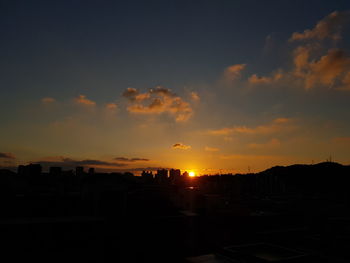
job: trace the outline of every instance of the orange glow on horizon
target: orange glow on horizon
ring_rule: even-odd
[[[189,173],[189,177],[195,177],[195,172],[191,171]]]

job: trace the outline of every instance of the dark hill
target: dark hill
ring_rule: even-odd
[[[268,169],[255,175],[260,179],[264,178],[269,181],[273,180],[278,181],[284,185],[287,192],[297,192],[305,194],[324,194],[337,196],[343,194],[348,191],[350,180],[350,166],[341,165],[341,164],[333,162],[325,162],[312,165],[297,164],[289,166],[276,166]]]

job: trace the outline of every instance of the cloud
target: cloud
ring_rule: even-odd
[[[173,93],[168,89],[161,86],[158,86],[152,89],[149,89],[149,91],[145,93],[140,93],[137,89],[133,88],[128,88],[124,91],[122,95],[126,98],[127,98],[131,101],[141,102],[148,99],[153,95],[157,97],[174,97],[177,95]]]
[[[154,88],[149,90],[150,95],[151,94],[155,94],[166,97],[174,97],[177,95],[173,93],[172,93],[170,89],[165,88],[161,86],[158,86]]]
[[[343,79],[342,80],[342,84],[339,88],[339,89],[350,90],[350,71],[345,74]]]
[[[236,128],[234,127],[230,128],[227,127],[223,128],[214,130],[210,130],[208,133],[212,135],[227,135],[232,134],[235,130]]]
[[[128,88],[123,94],[124,97],[128,98],[131,104],[126,108],[130,113],[137,114],[149,114],[147,115],[167,113],[173,116],[177,122],[184,122],[188,120],[193,114],[193,110],[190,104],[174,93],[170,90],[160,86],[152,89],[145,93],[139,93],[136,89],[132,88]]]
[[[122,96],[123,96],[131,101],[132,101],[136,100],[136,96],[139,95],[139,91],[138,93],[137,89],[133,88],[129,88],[131,87],[127,88],[123,93]]]
[[[266,56],[276,51],[276,47],[277,45],[276,40],[275,33],[270,33],[272,34],[267,35],[265,39],[265,43],[263,48],[262,51],[262,55],[265,56]]]
[[[89,106],[94,106],[97,104],[94,101],[87,99],[85,95],[79,95],[78,97],[74,99],[77,104]]]
[[[118,109],[118,105],[115,103],[107,103],[106,105],[106,109],[111,110],[117,110]]]
[[[192,100],[196,102],[199,102],[200,101],[200,97],[197,92],[191,92],[190,95]]]
[[[342,84],[345,88],[349,86],[347,82],[347,77],[350,72],[350,58],[343,50],[334,48],[328,50],[326,54],[318,58],[315,58],[311,55],[316,48],[308,44],[307,46],[300,46],[295,49],[293,53],[294,67],[292,74],[303,81],[303,85],[305,89],[309,89],[321,86],[328,87],[332,87],[336,85]]]
[[[294,71],[294,75],[298,77],[305,77],[306,74],[307,76],[307,71],[309,67],[309,61],[313,47],[309,45],[307,46],[300,46],[296,48],[293,52]]]
[[[150,161],[149,159],[143,158],[132,158],[120,157],[116,157],[118,158],[114,158],[114,160],[122,162],[133,162],[146,161]]]
[[[50,97],[45,97],[41,99],[41,101],[43,104],[47,104],[54,103],[56,100],[54,98]]]
[[[226,68],[224,72],[224,79],[227,81],[232,81],[240,79],[241,75],[241,72],[245,69],[246,65],[247,64],[234,64],[236,65],[232,65]]]
[[[290,131],[295,129],[296,127],[294,123],[294,120],[289,118],[278,118],[276,119],[275,119],[270,123],[263,125],[262,125],[255,127],[239,126],[227,127],[220,129],[214,130],[210,130],[208,133],[212,135],[227,135],[225,136],[232,134],[245,134],[250,135],[261,134],[263,135],[276,133],[281,132],[285,132]]]
[[[102,169],[105,170],[108,172],[130,172],[132,173],[141,175],[141,172],[146,171],[153,172],[153,173],[163,169],[169,170],[171,169],[170,167],[158,166],[150,166],[146,167],[142,167],[130,168],[112,169],[109,171],[106,169]]]
[[[83,166],[92,167],[96,166],[109,167],[123,167],[127,165],[127,164],[115,162],[111,162],[93,159],[91,159],[77,160],[60,156],[58,157],[48,157],[38,161],[35,161],[35,163],[38,163],[45,167],[52,167],[57,166],[65,168],[70,168],[70,169],[74,168],[78,166]]]
[[[140,172],[145,170],[150,171],[156,171],[160,169],[171,169],[166,167],[149,167],[151,166],[143,167],[137,166],[132,168],[132,164],[151,160],[144,158],[134,158],[118,157],[110,161],[91,159],[86,159],[80,160],[68,158],[61,156],[52,156],[43,158],[37,161],[33,161],[30,163],[37,163],[42,165],[45,170],[51,167],[61,167],[64,169],[74,169],[79,166],[82,166],[88,168],[92,167],[97,168],[99,172],[135,172],[137,175]]]
[[[204,150],[210,152],[215,152],[219,151],[219,148],[205,146]]]
[[[283,75],[284,74],[280,71],[277,71],[279,72],[275,72],[271,77],[266,77],[264,76],[260,77],[255,74],[251,75],[248,79],[248,82],[251,84],[270,84],[279,80],[282,79]]]
[[[327,38],[332,40],[337,41],[341,38],[341,32],[345,24],[349,21],[349,17],[350,13],[349,11],[345,11],[341,12],[335,11],[330,14],[316,24],[316,26],[312,29],[307,29],[302,33],[294,32],[289,40],[290,41],[315,40],[323,40]]]
[[[277,148],[281,146],[281,142],[278,139],[274,138],[269,141],[265,143],[252,143],[248,145],[249,148],[254,149],[268,149]]]
[[[330,14],[316,24],[314,28],[310,30],[306,30],[302,33],[295,32],[290,39],[290,41],[303,41],[305,44],[296,47],[293,52],[294,68],[291,73],[297,78],[303,81],[303,85],[306,90],[318,87],[326,87],[338,89],[350,89],[350,58],[345,51],[338,48],[329,48],[326,53],[319,54],[319,51],[323,49],[324,44],[322,41],[326,39],[330,39],[336,41],[341,39],[341,34],[346,24],[349,23],[350,11],[338,12],[337,11]]]
[[[252,84],[267,84],[272,82],[272,79],[268,77],[259,77],[255,74],[253,74],[250,78],[249,76],[248,82]]]
[[[291,54],[293,62],[293,66],[289,69],[284,70],[280,69],[269,76],[259,76],[256,74],[251,75],[247,80],[249,84],[257,85],[258,84],[273,84],[279,81],[283,82],[289,86],[300,87],[300,86],[306,90],[325,87],[336,89],[350,90],[350,58],[344,50],[335,47],[337,40],[341,39],[341,34],[345,26],[350,20],[350,11],[343,12],[333,12],[317,23],[317,25],[312,29],[305,30],[303,33],[294,32],[288,41],[300,44],[294,48]],[[326,39],[335,40],[329,49],[329,44]]]
[[[305,77],[305,88],[309,89],[319,85],[330,87],[332,87],[339,78],[343,79],[345,81],[344,77],[346,73],[349,74],[350,70],[350,57],[347,56],[343,50],[337,49],[330,49],[327,54],[321,57],[318,61],[312,62],[305,66],[307,70]]]
[[[258,160],[275,159],[279,159],[283,158],[282,156],[272,155],[253,155],[247,154],[249,155],[241,154],[231,154],[229,155],[222,155],[221,154],[220,159],[229,160],[241,160],[239,161],[246,160],[252,160],[254,163],[254,160]]]
[[[15,155],[11,153],[8,153],[0,152],[0,158],[3,159],[16,159]]]
[[[184,143],[176,143],[171,147],[174,149],[188,150],[191,149],[191,146],[183,144]]]
[[[145,100],[150,98],[151,96],[151,94],[149,93],[140,93],[142,94],[137,94],[139,95],[135,96],[135,99],[137,102],[141,102]]]
[[[169,170],[172,168],[157,166],[155,167],[142,167],[132,168],[128,169],[128,171],[133,172],[150,171],[154,171],[152,172],[164,169]]]
[[[334,143],[342,145],[350,145],[350,137],[336,137],[332,139],[332,143]]]

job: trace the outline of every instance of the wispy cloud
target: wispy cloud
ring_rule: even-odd
[[[56,100],[54,98],[50,97],[45,97],[41,99],[41,102],[44,104],[50,104],[55,102]]]
[[[0,158],[3,159],[16,159],[15,155],[11,153],[8,153],[0,152]]]
[[[48,157],[37,161],[33,161],[33,162],[38,163],[45,167],[60,166],[58,167],[69,168],[73,168],[79,166],[96,167],[94,166],[101,167],[99,166],[106,167],[123,167],[127,165],[126,163],[112,162],[107,161],[92,159],[88,159],[78,160],[60,156],[56,157]]]
[[[270,149],[277,148],[281,146],[281,144],[280,140],[274,138],[265,143],[250,143],[248,146],[249,148],[254,149]]]
[[[350,145],[350,137],[336,137],[332,139],[332,143],[334,143],[342,145],[348,145],[346,146]]]
[[[191,149],[191,146],[183,144],[184,143],[174,143],[176,144],[172,145],[172,148],[175,149],[187,150]]]
[[[247,64],[235,64],[230,66],[225,69],[224,74],[223,76],[225,81],[233,81],[237,80],[241,78],[241,72],[245,69],[246,65]]]
[[[210,152],[217,152],[221,149],[213,147],[205,146],[204,150]]]
[[[263,76],[260,77],[256,74],[251,75],[248,79],[248,82],[251,84],[270,84],[278,81],[282,79],[283,75],[283,74],[280,69],[279,71],[272,74],[272,76],[267,76],[269,77]]]
[[[221,154],[220,159],[229,160],[253,160],[270,159],[279,159],[283,158],[282,156],[274,155],[260,155],[242,154],[231,154],[229,155],[222,155]]]
[[[297,127],[296,126],[293,119],[287,118],[277,118],[272,121],[272,122],[267,124],[254,127],[240,126],[225,127],[220,129],[207,131],[209,134],[214,135],[220,135],[241,134],[253,135],[256,134],[263,134],[263,135],[289,131],[293,130]]]
[[[80,95],[74,99],[77,104],[88,106],[95,106],[96,104],[97,103],[89,99],[84,95]]]
[[[200,97],[198,93],[196,92],[191,92],[190,95],[191,99],[195,102],[199,102],[200,101]]]
[[[132,158],[120,157],[116,157],[118,158],[114,158],[114,160],[122,162],[139,162],[150,161],[149,159],[143,158]]]
[[[114,110],[114,111],[118,109],[118,105],[115,103],[107,103],[105,107],[106,107],[106,109],[110,110]]]

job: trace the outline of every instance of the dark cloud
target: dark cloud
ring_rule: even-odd
[[[170,170],[170,168],[162,167],[139,167],[137,168],[133,168],[126,170],[132,172],[149,171],[155,171],[163,169]]]
[[[14,155],[11,153],[6,153],[0,152],[0,158],[5,159],[15,159],[16,158],[15,155]]]
[[[45,167],[49,167],[56,166],[67,168],[73,168],[79,166],[88,166],[86,167],[98,166],[119,167],[123,167],[127,165],[127,164],[115,162],[110,162],[98,160],[90,159],[80,160],[76,160],[68,158],[62,157],[57,158],[59,159],[53,160],[41,160],[34,162],[40,164]]]
[[[114,160],[122,162],[132,162],[145,161],[149,161],[149,159],[143,158],[132,158],[120,157],[116,157],[118,158],[114,158]]]
[[[111,172],[120,173],[129,172],[140,175],[142,171],[151,171],[154,173],[158,170],[164,169],[169,170],[172,168],[163,167],[157,166],[159,167],[151,167],[147,166],[149,167],[145,167],[127,168],[111,168],[107,167],[103,168],[98,168],[99,173],[100,172],[113,173]]]
[[[184,143],[176,143],[171,147],[174,149],[188,150],[191,149],[191,146],[183,144]]]

